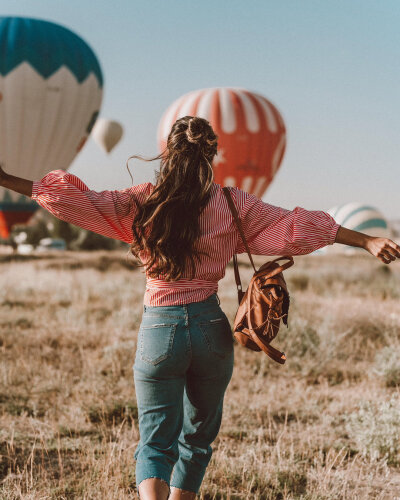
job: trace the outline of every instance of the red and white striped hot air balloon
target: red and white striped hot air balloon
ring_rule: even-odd
[[[159,124],[158,133],[158,141],[161,152],[165,147],[172,126],[177,119],[187,115],[201,117],[207,119],[211,124],[218,137],[218,153],[213,162],[215,181],[224,186],[235,186],[261,197],[273,179],[281,163],[284,154],[286,143],[286,132],[283,120],[276,107],[263,96],[241,88],[213,88],[189,92],[171,104],[164,114]]]

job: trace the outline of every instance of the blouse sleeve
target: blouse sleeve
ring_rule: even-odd
[[[140,205],[151,191],[152,183],[146,183],[121,190],[95,192],[89,189],[82,180],[73,174],[60,170],[54,170],[45,175],[40,181],[33,181],[32,197],[38,204],[60,219],[80,227],[108,237],[131,243],[133,238],[131,228],[135,213],[135,204],[132,200],[132,196]]]
[[[335,242],[336,234],[340,226],[328,213],[321,211],[310,211],[297,206],[292,211],[265,203],[255,196],[236,188],[235,196],[245,235],[251,252],[256,255],[304,255]],[[244,253],[246,251],[239,234],[236,253]]]

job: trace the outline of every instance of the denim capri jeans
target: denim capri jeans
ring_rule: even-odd
[[[221,422],[224,394],[232,375],[234,355],[232,332],[228,319],[220,307],[218,296],[214,294],[204,301],[184,305],[162,306],[145,306],[139,331],[135,362],[133,368],[139,420],[140,440],[135,453],[137,486],[146,478],[158,478],[177,488],[197,493],[199,489],[212,453],[211,444],[217,436]]]

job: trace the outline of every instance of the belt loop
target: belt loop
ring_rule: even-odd
[[[215,293],[216,299],[217,297],[218,305],[220,305],[220,301],[219,297],[217,293]]]
[[[146,312],[146,305],[143,304],[143,311]]]

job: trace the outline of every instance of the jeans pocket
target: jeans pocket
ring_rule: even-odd
[[[215,354],[220,358],[224,358],[231,354],[233,349],[233,340],[231,328],[228,320],[225,315],[224,317],[199,322],[199,327],[207,344],[209,351]]]
[[[178,323],[174,324],[163,324],[143,326],[141,324],[138,335],[138,345],[141,359],[146,362],[152,365],[157,365],[171,356],[172,349],[175,331]]]

